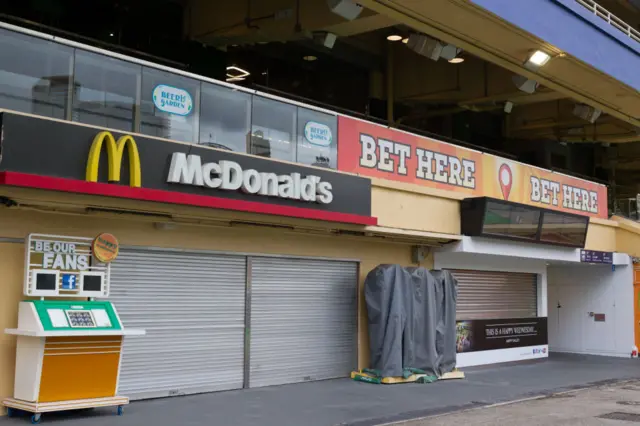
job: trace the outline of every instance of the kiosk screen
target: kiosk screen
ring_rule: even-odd
[[[57,286],[57,274],[53,273],[47,273],[39,272],[36,276],[36,281],[35,285],[37,290],[56,290]]]
[[[83,279],[83,290],[93,292],[102,292],[102,275],[85,275]]]

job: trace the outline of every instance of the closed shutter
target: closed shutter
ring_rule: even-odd
[[[109,300],[113,302],[125,327],[146,329],[146,336],[125,338],[118,393],[136,399],[240,388],[243,384],[246,258],[241,256],[212,255],[171,251],[159,251],[122,249],[111,270],[111,288]]]
[[[456,318],[462,320],[485,319],[518,318],[531,318],[537,316],[537,275],[525,273],[495,272],[461,270],[450,270],[458,282],[457,311]]]
[[[341,377],[347,377],[357,365],[357,264],[353,263],[332,261],[253,257],[251,261],[251,310],[250,386],[255,387]]]

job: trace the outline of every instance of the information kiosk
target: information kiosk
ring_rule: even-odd
[[[118,242],[111,234],[102,234],[94,239],[86,238],[31,234],[26,239],[24,294],[41,298],[20,302],[17,329],[6,329],[5,333],[17,336],[17,345],[14,396],[3,401],[11,416],[17,410],[33,413],[31,423],[40,423],[41,413],[94,407],[117,406],[119,416],[129,401],[127,397],[117,395],[118,383],[124,336],[143,335],[145,330],[125,329],[114,306],[110,302],[92,299],[109,297],[110,264],[118,255]],[[44,297],[56,297],[56,300],[44,300]]]

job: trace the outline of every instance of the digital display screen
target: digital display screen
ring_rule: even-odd
[[[536,209],[530,209],[519,205],[491,202],[487,203],[483,232],[488,234],[501,235],[512,237],[531,239],[536,239],[538,232],[541,212]]]
[[[569,216],[558,213],[544,212],[540,241],[561,244],[565,245],[584,246],[586,237],[586,233],[589,221],[588,217],[583,217]]]
[[[83,291],[98,292],[102,292],[102,276],[94,275],[85,275],[83,278]]]
[[[56,279],[57,275],[54,273],[40,273],[40,272],[36,274],[36,282],[35,284],[36,290],[48,290],[55,291],[57,287]]]

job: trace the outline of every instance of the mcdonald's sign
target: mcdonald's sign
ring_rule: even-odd
[[[98,176],[99,162],[103,145],[106,141],[108,161],[108,178],[109,182],[119,182],[121,175],[121,166],[124,153],[126,147],[129,160],[130,182],[130,187],[141,187],[141,174],[140,159],[137,145],[132,136],[128,135],[122,136],[116,141],[113,135],[107,131],[100,131],[94,138],[90,150],[86,167],[86,175],[85,180],[89,182],[98,182]]]
[[[378,222],[371,214],[371,181],[367,178],[339,173],[331,170],[281,162],[208,147],[127,133],[15,113],[0,112],[2,158],[0,162],[0,189],[9,186],[180,205],[363,225],[374,225]],[[141,169],[144,160],[144,185],[142,184]]]

